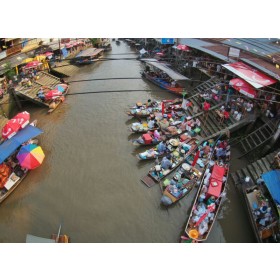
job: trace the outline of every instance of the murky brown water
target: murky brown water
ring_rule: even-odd
[[[47,238],[58,229],[59,225],[62,221],[62,232],[70,235],[72,242],[178,242],[195,195],[195,191],[167,211],[160,207],[161,190],[157,184],[149,190],[140,180],[152,166],[152,162],[139,163],[135,156],[136,150],[128,141],[132,137],[127,130],[132,121],[124,112],[129,104],[133,104],[138,100],[143,101],[149,98],[175,98],[172,94],[163,91],[159,93],[157,87],[143,80],[115,80],[72,83],[70,93],[95,91],[136,89],[141,90],[153,89],[158,92],[132,92],[98,93],[68,96],[65,103],[50,115],[46,115],[46,110],[31,104],[25,104],[24,109],[30,111],[33,119],[38,119],[38,125],[45,132],[40,138],[40,142],[45,152],[46,156],[42,166],[31,172],[10,197],[0,205],[0,242],[24,242],[27,233]],[[254,237],[248,221],[241,197],[231,185],[226,201],[210,236],[208,242],[254,242]],[[140,77],[141,65],[139,61],[113,60],[83,67],[78,75],[70,79],[75,80],[97,78],[128,77]],[[111,54],[133,52],[123,41],[119,47],[113,41]],[[137,57],[133,54],[125,55],[112,55],[113,58],[128,57]]]

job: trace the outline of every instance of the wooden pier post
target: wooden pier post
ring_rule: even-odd
[[[15,101],[16,104],[19,110],[22,110],[22,106],[19,99],[18,100],[18,96],[17,96],[14,88],[9,88],[8,91],[9,95],[12,96]]]

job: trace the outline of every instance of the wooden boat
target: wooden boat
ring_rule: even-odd
[[[132,140],[132,144],[135,146],[150,146],[159,144],[161,142],[166,140],[166,136],[161,133],[160,136],[160,138],[155,138],[153,134],[154,133],[148,133],[141,135],[139,138]]]
[[[216,160],[215,152],[213,152],[212,157],[204,174],[198,191],[190,214],[188,220],[185,230],[184,234],[181,239],[184,240],[188,238],[197,242],[201,242],[206,241],[210,233],[219,212],[223,199],[225,195],[225,190],[229,173],[229,162],[227,158],[223,161]],[[217,147],[215,147],[216,152]]]
[[[26,239],[26,243],[68,243],[70,242],[70,238],[69,236],[64,234],[65,235],[60,234],[61,230],[61,224],[60,226],[57,234],[53,234],[51,235],[51,239],[39,237],[29,234],[27,234]]]
[[[178,201],[182,198],[188,195],[196,185],[199,180],[203,175],[205,170],[208,163],[208,157],[204,157],[200,156],[199,148],[197,148],[186,158],[184,163],[177,169],[175,174],[171,180],[167,179],[163,182],[163,186],[164,190],[162,195],[161,202],[164,206],[169,206]],[[199,155],[197,158],[196,155]]]
[[[63,93],[61,94],[63,95],[49,102],[49,108],[48,113],[52,113],[55,109],[56,110],[59,105],[63,102],[64,102],[65,98],[65,96],[68,94],[69,88],[68,84],[67,87]]]
[[[145,66],[145,70],[141,73],[143,78],[145,78],[151,82],[155,84],[161,88],[166,90],[169,92],[182,96],[182,94],[185,90],[185,87],[181,85],[188,80],[190,80],[188,78],[176,72],[170,68],[165,64],[160,62],[155,59],[141,59],[141,61],[145,62],[146,68]]]
[[[172,165],[167,169],[162,168],[163,160],[165,160],[165,157],[159,162],[149,170],[148,175],[142,178],[141,181],[149,187],[159,182],[169,174],[175,170],[197,147],[197,145],[198,139],[189,137],[186,141],[182,142],[177,141],[177,143],[173,145],[176,146],[176,147],[173,152],[169,154],[170,156],[170,160]],[[149,183],[151,182],[145,178],[148,177],[152,179],[155,183],[153,184]],[[169,148],[169,146],[166,147]]]
[[[22,145],[16,143],[15,149],[12,149],[13,152],[5,159],[5,163],[0,164],[1,168],[4,168],[6,180],[1,184],[0,191],[0,204],[15,190],[27,175],[30,172],[26,169],[22,169],[18,163],[19,162],[15,162],[14,158],[18,151]],[[29,125],[16,134],[20,135],[21,135],[27,131],[31,130],[33,135],[38,135],[43,132],[38,129],[34,129]],[[14,135],[11,139],[7,140],[0,145],[0,147],[7,145],[7,142],[11,146],[15,145],[13,141],[17,141],[17,135]],[[27,134],[27,138],[28,143],[38,144],[38,139],[34,138],[30,139]],[[24,144],[27,142],[23,143]]]
[[[105,53],[106,52],[112,50],[112,47],[110,41],[109,40],[104,42],[103,42],[101,46],[102,50],[103,48]]]
[[[177,148],[177,144],[175,143],[179,143],[179,139],[175,138],[171,138],[171,139],[164,141],[160,141],[165,145],[166,149],[164,151],[160,152],[159,153],[158,148],[159,142],[156,147],[149,149],[141,153],[139,153],[135,156],[140,160],[147,160],[160,158],[167,155],[168,154],[173,152]],[[190,136],[189,139],[191,138]]]
[[[171,112],[172,110],[176,111],[178,110],[182,110],[182,101],[184,101],[180,98],[175,98],[177,99],[169,100],[161,100],[163,101],[154,100],[148,105],[147,106],[147,102],[138,102],[134,105],[130,105],[129,108],[130,109],[136,109],[143,108],[144,109],[152,107],[161,108],[162,108],[163,104],[166,112]]]
[[[274,170],[266,173],[262,174],[262,179],[265,181],[260,184],[254,185],[253,186],[244,182],[241,187],[242,193],[244,197],[251,225],[255,235],[257,241],[261,243],[264,242],[276,242],[277,238],[277,235],[279,235],[279,210],[278,206],[276,202],[280,198],[280,170]]]
[[[131,110],[126,112],[128,116],[136,117],[140,118],[144,118],[148,117],[152,114],[156,112],[160,112],[161,110],[161,108],[157,107],[150,107],[152,108],[143,109],[139,108],[141,109],[131,109]]]
[[[181,114],[175,114],[175,118],[174,116],[170,122],[170,118],[167,117],[171,117],[171,115],[166,114],[167,118],[164,118],[160,112],[154,112],[147,117],[147,120],[139,120],[139,122],[136,122],[131,125],[128,129],[130,132],[135,133],[143,133],[154,132],[157,128],[157,130],[161,130],[165,135],[172,134],[170,135],[175,135],[177,134],[175,130],[171,128],[167,128],[170,127],[175,127],[179,130],[179,125],[182,123],[181,118]],[[148,123],[153,116],[153,119],[157,121],[157,125],[153,127],[148,127]],[[182,131],[178,132],[181,133]]]
[[[100,48],[96,49],[97,48],[88,48],[88,49],[81,51],[73,60],[72,58],[72,63],[80,65],[85,64],[91,64],[98,61],[103,57],[104,49]]]

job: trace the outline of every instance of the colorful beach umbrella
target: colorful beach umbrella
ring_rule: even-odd
[[[52,89],[54,90],[51,90],[45,94],[45,99],[48,100],[54,99],[62,95],[62,92],[57,89]]]
[[[19,122],[15,119],[10,119],[2,129],[2,135],[3,139],[9,139],[15,135],[21,128],[21,126]]]
[[[26,111],[19,113],[11,119],[15,119],[20,125],[22,129],[23,128],[29,123],[30,119],[30,114]]]
[[[41,165],[45,157],[44,153],[41,147],[34,144],[27,144],[29,145],[22,146],[22,147],[16,157],[17,157],[18,160],[21,167],[28,169],[34,169]]]

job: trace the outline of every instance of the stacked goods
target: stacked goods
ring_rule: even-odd
[[[3,188],[9,177],[10,173],[10,169],[6,164],[2,163],[1,165],[0,163],[0,188]]]

